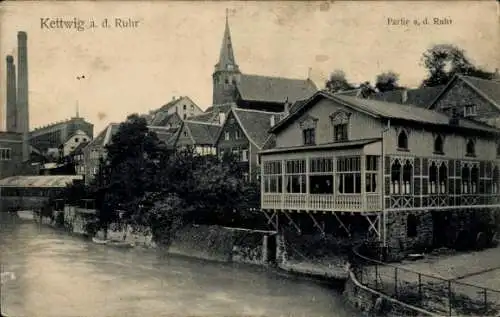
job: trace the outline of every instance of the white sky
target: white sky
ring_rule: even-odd
[[[343,69],[351,82],[372,81],[381,71],[392,70],[400,74],[400,84],[416,87],[425,75],[420,60],[422,53],[434,43],[453,43],[465,49],[472,62],[491,70],[499,67],[500,33],[497,3],[493,1],[430,1],[310,2],[169,2],[165,1],[137,2],[42,2],[19,2],[0,3],[0,80],[1,128],[5,128],[5,56],[12,53],[16,59],[17,31],[26,31],[28,36],[30,124],[32,128],[74,116],[77,98],[80,105],[80,114],[95,125],[95,135],[109,122],[119,122],[132,112],[144,113],[169,101],[173,96],[188,95],[203,109],[210,105],[212,97],[211,75],[219,54],[224,26],[225,8],[231,9],[229,18],[236,60],[243,73],[300,78],[306,78],[311,66],[311,77],[321,89],[329,73],[336,69]],[[132,18],[140,21],[139,27],[134,29],[99,29],[80,32],[64,29],[42,30],[40,20],[44,17],[87,20],[92,19],[99,23],[105,18]],[[452,25],[402,26],[387,26],[388,17],[414,19],[452,18]],[[74,78],[82,73],[88,79],[80,83]]]

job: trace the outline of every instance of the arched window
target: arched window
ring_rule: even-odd
[[[408,149],[408,136],[405,130],[401,130],[401,131],[398,136],[398,148],[401,149]]]
[[[447,167],[445,163],[443,162],[442,162],[440,167],[439,168],[439,193],[444,194],[447,192]]]
[[[407,237],[416,237],[417,235],[417,229],[419,224],[419,220],[416,215],[411,214],[407,216]]]
[[[434,143],[434,152],[440,154],[444,153],[443,144],[443,139],[441,135],[438,135],[435,140]]]
[[[473,156],[475,155],[475,145],[473,140],[471,139],[470,138],[467,142],[466,149],[466,155]]]
[[[391,168],[391,184],[390,193],[393,194],[399,194],[400,192],[401,172],[401,165],[399,161],[400,160],[395,160],[392,165]]]
[[[468,194],[470,191],[470,170],[468,166],[463,166],[461,171],[462,183],[461,189],[462,189],[461,193],[464,194]]]
[[[479,175],[479,170],[477,166],[473,166],[471,170],[471,190],[470,192],[474,194],[479,192],[478,191]]]
[[[492,193],[496,194],[499,192],[500,174],[499,170],[497,166],[495,166],[493,170],[492,185]]]
[[[403,184],[402,190],[402,194],[411,194],[412,190],[412,186],[413,168],[412,163],[408,160],[407,160],[403,168],[403,181],[402,186]]]
[[[432,162],[429,168],[429,187],[428,192],[431,194],[436,194],[438,191],[439,184],[438,179],[438,169],[435,162]]]

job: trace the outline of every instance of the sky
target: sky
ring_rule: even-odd
[[[420,63],[423,52],[435,43],[451,43],[463,48],[474,63],[491,71],[499,67],[500,35],[498,3],[494,1],[416,1],[256,2],[227,2],[135,1],[116,2],[92,1],[50,2],[9,1],[0,3],[0,106],[1,131],[5,126],[5,55],[13,54],[17,63],[17,31],[28,32],[28,54],[30,127],[34,128],[75,116],[77,104],[81,115],[93,124],[95,136],[109,123],[123,121],[130,113],[145,113],[166,103],[176,96],[188,96],[204,110],[210,105],[212,98],[212,73],[220,52],[227,8],[236,61],[243,73],[296,78],[311,78],[321,89],[330,73],[337,69],[343,70],[350,82],[374,81],[377,74],[391,69],[400,75],[400,84],[412,87],[418,85],[425,76],[425,70]],[[47,29],[48,19],[56,19],[94,21],[99,27],[80,31],[64,28]],[[115,18],[139,21],[136,28],[114,27]],[[452,20],[450,24],[433,25],[433,18]],[[408,20],[408,25],[394,25],[388,23],[389,18],[395,21]],[[101,27],[105,18],[114,26],[109,28]],[[414,25],[413,20],[422,22],[426,17],[430,24]],[[78,81],[75,77],[85,75],[85,80]]]

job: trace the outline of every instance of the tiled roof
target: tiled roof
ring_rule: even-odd
[[[410,105],[405,106],[400,104],[361,98],[331,94],[322,91],[318,93],[294,112],[289,115],[286,119],[273,127],[272,131],[276,132],[301,113],[301,110],[310,105],[314,105],[316,98],[326,98],[343,104],[358,111],[360,111],[379,118],[397,119],[407,121],[418,122],[428,124],[449,126],[450,118],[446,114]],[[457,127],[481,131],[498,133],[500,130],[494,128],[486,124],[466,119],[460,119]]]
[[[403,104],[408,104],[420,107],[427,108],[432,102],[443,90],[445,86],[441,84],[440,86],[430,87],[426,87],[414,89],[400,89],[389,91],[377,93],[368,97],[368,99],[372,99],[376,100],[389,102]],[[404,95],[404,94],[406,94],[406,100]]]
[[[358,96],[360,94],[361,90],[360,88],[356,88],[354,89],[344,90],[335,92],[334,94],[344,95],[349,96]]]
[[[171,129],[163,127],[155,126],[148,126],[148,129],[153,132],[155,132],[159,140],[167,144],[172,141],[169,140],[174,137],[177,131],[177,129]]]
[[[187,120],[183,122],[189,131],[192,137],[195,144],[205,144],[205,145],[209,144],[211,145],[215,144],[216,138],[222,126],[213,124],[201,122],[198,122]]]
[[[219,113],[223,113],[228,114],[232,107],[235,107],[235,104],[231,103],[232,104],[215,105],[211,107],[210,107],[202,114],[195,116],[190,117],[187,119],[191,121],[204,122],[218,124],[219,124]]]
[[[250,101],[258,101],[279,103],[283,103],[288,99],[289,102],[294,102],[298,100],[308,98],[314,94],[317,90],[317,88],[311,80],[293,79],[277,77],[272,77],[256,75],[248,75],[242,74],[237,87],[242,99]]]
[[[488,80],[475,77],[467,76],[458,76],[467,83],[475,88],[499,108],[500,108],[500,81],[496,80]]]
[[[379,138],[372,138],[366,139],[357,140],[342,142],[332,142],[323,144],[311,145],[304,145],[291,147],[281,148],[273,148],[265,150],[260,152],[261,154],[276,153],[292,151],[295,152],[301,151],[322,150],[329,149],[352,148],[361,147],[365,145],[373,143],[382,140]]]
[[[253,110],[246,109],[234,108],[233,112],[242,129],[249,139],[253,143],[259,148],[263,147],[269,136],[269,132],[268,132],[271,127],[271,117],[276,115],[276,113]]]
[[[176,113],[170,114],[166,113],[168,112],[158,111],[153,116],[150,122],[151,122],[150,125],[155,126],[164,126],[172,116],[176,115]]]
[[[88,144],[90,142],[83,142],[81,143],[74,149],[72,153],[74,155],[79,154],[83,151],[83,147],[84,149]]]
[[[34,187],[38,188],[43,187],[45,188],[50,187],[64,187],[75,180],[82,180],[84,176],[80,175],[49,175],[47,176],[14,176],[5,178],[0,180],[0,187]]]

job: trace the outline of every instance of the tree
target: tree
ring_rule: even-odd
[[[106,146],[107,156],[100,169],[100,173],[104,171],[103,182],[98,191],[99,202],[102,225],[106,225],[118,218],[118,210],[125,210],[125,219],[129,219],[134,212],[138,209],[140,200],[147,192],[154,191],[156,178],[151,176],[157,173],[162,148],[156,134],[148,129],[146,120],[134,114],[127,117],[126,121],[120,124],[117,132],[112,136],[111,143]]]
[[[358,88],[360,91],[360,97],[364,98],[368,98],[368,97],[376,92],[375,88],[373,87],[369,81],[367,81],[365,82],[360,84]]]
[[[376,87],[378,91],[382,92],[394,90],[401,88],[398,85],[399,75],[394,72],[390,71],[387,71],[377,75],[376,80],[375,87]]]
[[[340,91],[350,90],[356,88],[347,81],[345,73],[341,70],[335,70],[330,76],[328,80],[326,81],[325,85],[325,89],[330,92],[333,93]]]
[[[468,75],[487,79],[491,79],[495,76],[493,74],[473,65],[464,52],[465,51],[454,45],[448,44],[439,44],[433,46],[423,53],[422,60],[423,65],[427,70],[428,74],[420,86],[426,87],[430,87],[447,84],[455,74],[459,74]]]

